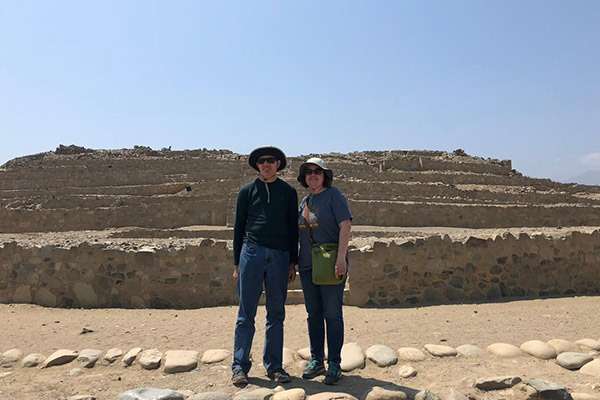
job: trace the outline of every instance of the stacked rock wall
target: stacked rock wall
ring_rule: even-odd
[[[50,245],[42,247],[22,246],[14,242],[6,243],[0,247],[0,302],[31,303],[54,307],[114,307],[191,308],[235,304],[235,291],[231,276],[233,262],[231,250],[227,249],[227,242],[206,239],[178,249],[166,247],[158,249],[152,247],[126,248],[100,244],[83,243],[67,248]]]
[[[472,237],[465,241],[454,241],[447,237],[434,236],[405,242],[401,244],[378,242],[371,248],[353,252],[349,302],[353,304],[380,306],[408,306],[418,304],[434,304],[495,301],[505,298],[535,298],[549,296],[600,295],[600,229],[590,233],[574,232],[566,236],[552,238],[541,234],[530,236],[524,233],[518,237],[508,234],[487,239]]]
[[[405,306],[462,302],[480,302],[504,299],[533,298],[549,296],[600,294],[600,230],[586,233],[572,233],[558,237],[521,234],[518,238],[509,234],[488,239],[473,237],[463,241],[437,236],[398,243],[376,242],[373,246],[350,251],[350,276],[346,304],[361,306]],[[164,240],[155,240],[156,245],[95,243],[82,243],[67,247],[49,245],[41,247],[9,242],[0,246],[0,302],[21,302],[64,307],[150,307],[189,308],[235,304],[235,289],[231,276],[233,259],[230,242],[222,240],[200,239],[175,246]]]

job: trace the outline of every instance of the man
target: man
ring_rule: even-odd
[[[249,156],[249,165],[260,173],[258,177],[252,182],[243,187],[238,194],[234,232],[234,269],[233,276],[237,281],[237,286],[240,302],[235,329],[234,350],[232,369],[232,382],[235,386],[242,387],[248,384],[247,375],[251,367],[250,354],[255,328],[254,322],[258,303],[264,285],[266,297],[266,333],[263,356],[263,362],[269,378],[279,383],[290,382],[289,374],[282,368],[283,336],[283,327],[288,280],[294,280],[298,256],[297,191],[277,176],[277,172],[285,168],[286,158],[283,152],[275,147],[268,146],[255,149]]]

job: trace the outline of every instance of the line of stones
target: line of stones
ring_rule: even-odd
[[[155,348],[145,350],[136,346],[125,353],[119,348],[109,349],[102,358],[102,350],[86,349],[79,351],[64,349],[57,350],[47,358],[38,353],[30,354],[25,357],[20,349],[12,349],[5,352],[0,356],[0,366],[7,368],[14,367],[21,361],[21,366],[26,368],[37,367],[46,368],[69,363],[75,360],[84,368],[93,368],[100,359],[103,365],[113,365],[120,357],[122,366],[129,367],[136,361],[142,368],[150,370],[157,369],[163,364],[165,373],[175,373],[191,371],[197,367],[199,362],[203,364],[210,364],[222,362],[231,356],[231,352],[223,349],[206,350],[199,358],[199,352],[190,350],[169,350],[164,354]],[[496,356],[504,358],[520,357],[527,354],[542,360],[556,359],[556,363],[562,367],[571,370],[578,370],[587,375],[600,377],[600,340],[587,338],[572,342],[561,339],[553,339],[547,342],[533,340],[525,342],[519,347],[506,343],[495,343],[488,346],[487,351]],[[346,343],[342,349],[342,370],[347,372],[365,367],[367,358],[380,367],[388,367],[396,364],[398,360],[415,362],[427,360],[428,355],[435,357],[480,357],[484,351],[477,346],[468,344],[454,348],[446,345],[432,344],[424,345],[423,350],[412,347],[404,347],[394,350],[387,346],[378,344],[371,346],[365,351],[356,343]],[[284,366],[289,366],[297,359],[310,360],[309,347],[294,351],[285,347],[283,356]],[[411,365],[404,365],[398,369],[398,375],[403,378],[413,377],[418,373]]]

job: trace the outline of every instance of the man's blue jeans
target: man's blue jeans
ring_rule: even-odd
[[[340,364],[341,360],[341,350],[344,340],[344,326],[342,306],[345,282],[337,285],[315,285],[312,281],[312,269],[299,271],[304,295],[305,305],[308,315],[307,321],[310,344],[311,358],[323,364],[324,357],[325,323],[326,323],[328,353],[328,359],[330,363]]]
[[[266,298],[266,331],[263,356],[263,364],[268,373],[282,369],[283,336],[283,326],[285,315],[285,304],[287,296],[289,263],[289,251],[272,249],[251,243],[245,242],[242,246],[239,265],[238,292],[240,301],[235,330],[233,362],[232,367],[233,371],[241,370],[247,374],[252,364],[249,357],[255,332],[255,318],[259,299],[264,287]]]

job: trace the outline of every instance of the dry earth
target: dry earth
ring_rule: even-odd
[[[528,340],[561,338],[573,341],[588,337],[600,340],[600,297],[578,297],[485,304],[453,305],[398,309],[377,309],[345,307],[346,342],[358,342],[364,350],[372,344],[385,344],[395,349],[407,346],[421,347],[426,343],[446,344],[454,347],[469,343],[484,348],[495,341],[518,345]],[[160,350],[185,349],[203,351],[215,348],[231,349],[236,307],[221,307],[192,310],[52,309],[29,305],[0,305],[0,352],[17,347],[27,354],[37,352],[47,355],[60,348],[82,349],[95,348],[105,351],[113,347],[119,347],[126,351],[131,347],[156,348]],[[233,394],[238,390],[229,384],[229,363],[225,362],[210,366],[203,365],[191,372],[166,376],[161,370],[146,371],[135,365],[127,369],[118,364],[85,369],[81,375],[71,377],[69,372],[76,367],[75,363],[44,369],[20,367],[0,370],[0,376],[7,371],[13,373],[0,379],[0,400],[61,399],[77,394],[93,394],[98,399],[116,399],[119,393],[135,387],[150,386],[197,392],[222,391]],[[397,366],[382,369],[367,361],[367,368],[347,373],[335,390],[350,393],[361,399],[373,385],[410,390],[429,389],[443,395],[453,388],[463,392],[473,391],[471,386],[476,378],[500,375],[518,375],[524,378],[540,378],[565,385],[572,391],[600,395],[600,379],[561,368],[552,361],[543,361],[527,356],[514,359],[502,359],[486,354],[480,358],[468,359],[459,357],[428,360],[411,364],[419,371],[417,377],[405,379],[396,376]],[[296,350],[308,345],[305,323],[306,314],[303,305],[287,307],[285,346]],[[332,390],[316,380],[307,382],[296,377],[287,387],[304,387],[308,394]],[[260,360],[264,331],[264,308],[257,315],[257,332],[253,352],[255,360]],[[274,387],[266,378],[258,361],[251,371],[251,389],[259,386]],[[515,393],[509,390],[478,396],[493,399],[514,397]],[[288,370],[297,377],[301,369],[297,364]],[[83,327],[93,329],[91,333],[81,334]]]

